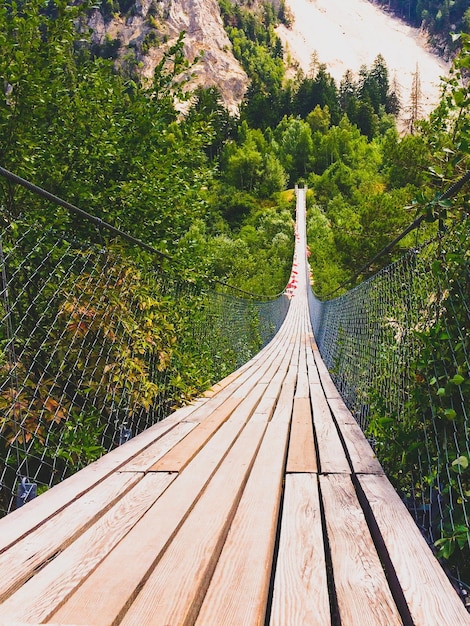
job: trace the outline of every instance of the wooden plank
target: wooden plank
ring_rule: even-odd
[[[278,517],[288,433],[288,423],[281,421],[270,421],[266,433],[238,508],[197,619],[195,623],[199,626],[219,626],[223,624],[244,625],[251,626],[264,624]]]
[[[344,424],[340,429],[354,473],[360,473],[383,474],[384,472],[373,450],[364,435],[358,424]]]
[[[291,418],[293,397],[295,382],[288,379],[288,373],[282,381],[277,380],[277,397],[273,393],[273,387],[270,391],[270,397],[264,396],[253,415],[251,420],[261,421],[265,423],[273,419],[279,419],[280,414],[289,422]]]
[[[250,392],[255,384],[263,384],[266,388],[270,380],[263,376],[269,368],[265,367],[260,369],[256,378],[254,376],[245,382],[246,383],[233,392],[232,397],[239,398],[245,398]]]
[[[17,542],[47,520],[51,518],[123,465],[140,452],[164,435],[177,424],[191,413],[198,406],[190,405],[179,410],[173,415],[158,423],[75,474],[63,482],[55,486],[40,496],[0,520],[0,553],[13,543]]]
[[[102,515],[140,479],[142,475],[132,474],[113,474],[62,511],[27,535],[0,555],[0,601],[2,601],[29,579],[32,573],[54,556],[58,552],[64,549],[80,534],[84,532],[92,523]]]
[[[229,387],[229,393],[232,394],[234,390],[250,379],[257,375],[258,370],[264,372],[269,370],[273,363],[282,353],[282,346],[288,336],[285,328],[281,328],[275,338],[249,361],[235,372],[227,377],[228,379],[238,372],[242,373],[233,381],[229,381],[228,385],[221,384],[223,390]],[[217,394],[221,393],[217,383]]]
[[[276,405],[277,397],[273,397],[272,391],[269,398],[265,393],[261,399],[251,419],[261,421],[267,422],[271,419]],[[280,394],[280,386],[278,390],[278,395]]]
[[[289,425],[292,419],[293,403],[295,388],[296,368],[295,367],[293,373],[290,369],[284,382],[272,416],[271,421],[282,421]]]
[[[122,620],[121,625],[151,624],[156,626],[193,624],[218,559],[250,471],[254,459],[266,427],[264,424],[249,422],[245,428],[167,550]]]
[[[269,364],[263,361],[252,365],[233,381],[229,384],[210,396],[203,398],[204,404],[196,411],[190,414],[187,419],[192,422],[202,422],[212,415],[214,411],[223,405],[227,399],[236,396],[243,399],[257,383],[262,376]]]
[[[357,477],[374,518],[379,541],[385,547],[386,553],[384,559],[391,567],[405,599],[413,623],[420,626],[441,626],[447,624],[454,626],[469,626],[470,616],[412,518],[387,478],[383,476],[366,475]]]
[[[252,418],[264,421],[275,419],[291,420],[293,399],[298,371],[297,363],[298,361],[298,342],[294,344],[291,342],[284,356],[278,372],[269,384],[261,403],[257,408]]]
[[[202,422],[187,436],[158,460],[153,459],[156,461],[150,465],[149,470],[153,472],[164,471],[181,471],[192,459],[224,422],[231,416],[233,412],[242,402],[242,398],[229,398],[208,417]]]
[[[320,351],[313,351],[314,356],[316,365],[318,370],[321,382],[324,390],[325,396],[329,399],[331,398],[340,399],[341,397],[332,380],[328,370],[319,352]]]
[[[289,444],[288,457],[286,471],[287,473],[298,472],[317,472],[317,464],[313,428],[312,415],[310,403],[310,398],[294,397],[293,412]]]
[[[291,336],[287,327],[283,326],[274,340],[269,345],[269,350],[263,360],[259,359],[259,354],[248,363],[256,363],[253,367],[237,380],[237,387],[230,386],[221,391],[216,397],[228,398],[245,399],[256,385],[265,385],[266,389],[255,414],[262,419],[271,419],[273,404],[279,393],[279,387],[285,375],[285,364],[287,351],[291,350]],[[206,408],[207,417],[210,404]],[[192,416],[193,421],[197,416]],[[267,347],[262,352],[266,351]]]
[[[277,387],[279,382],[285,375],[287,365],[290,361],[291,356],[293,349],[290,336],[286,336],[284,340],[279,342],[279,349],[276,357],[272,359],[271,367],[266,372],[261,380],[269,384],[273,384],[274,387]]]
[[[338,425],[349,424],[357,424],[356,420],[350,411],[347,407],[342,398],[329,398],[328,403]]]
[[[177,474],[160,473],[146,475],[123,497],[118,500],[113,507],[92,525],[86,532],[81,535],[68,547],[60,553],[21,587],[18,591],[3,602],[0,606],[0,624],[11,623],[15,620],[19,621],[41,623],[49,619],[79,585],[111,551],[175,478]]]
[[[313,331],[313,329],[310,336],[310,346],[312,350],[313,351],[319,351],[316,342]]]
[[[382,626],[386,624],[394,625],[403,624],[390,590],[361,507],[359,503],[350,476],[338,475],[320,476],[321,495],[324,507],[336,595],[341,624],[352,626],[360,626],[369,625]]]
[[[235,410],[229,419],[230,423],[233,421],[242,425],[246,423],[253,415],[262,401],[267,387],[266,383],[258,383],[251,391],[251,392],[241,403]]]
[[[283,326],[273,340],[251,359],[237,370],[221,381],[220,388],[217,383],[214,387],[215,391],[208,394],[210,402],[203,418],[207,417],[216,406],[220,406],[224,401],[230,397],[239,397],[244,398],[257,382],[267,382],[271,379],[270,371],[274,366],[277,371],[278,368],[273,365],[274,361],[278,363],[284,353],[283,344],[290,338],[286,328]],[[191,415],[191,421],[196,421],[196,415]],[[268,374],[268,379],[264,381],[264,379]]]
[[[286,328],[283,326],[273,340],[262,350],[249,361],[221,382],[220,387],[218,384],[213,387],[214,391],[208,394],[212,399],[215,395],[220,404],[229,397],[235,395],[242,398],[246,396],[250,389],[258,382],[270,382],[272,375],[271,371],[273,368],[277,371],[279,362],[284,353],[283,344],[290,338]]]
[[[202,394],[206,397],[211,397],[219,392],[226,387],[230,385],[245,371],[250,367],[250,361],[249,361],[213,385]]]
[[[156,460],[162,457],[177,444],[186,438],[188,434],[196,428],[199,424],[185,420],[176,426],[163,437],[153,444],[149,446],[142,452],[134,457],[131,461],[120,468],[119,472],[141,472],[152,471],[148,469],[156,462]]]
[[[278,397],[279,393],[279,390],[283,384],[286,377],[295,352],[295,345],[289,340],[283,347],[279,355],[279,359],[267,373],[263,380],[268,384],[268,388],[266,392],[267,397],[274,399]]]
[[[328,399],[328,403],[342,437],[354,472],[357,473],[366,473],[383,474],[383,469],[377,459],[375,454],[361,429],[342,399]]]
[[[328,405],[322,389],[321,385],[313,383],[310,387],[314,426],[316,439],[318,444],[319,459],[317,459],[322,473],[350,473],[351,470]]]
[[[312,384],[320,384],[320,377],[318,371],[313,354],[312,350],[307,350],[307,367],[309,383]]]
[[[196,503],[199,497],[242,429],[243,424],[233,421],[228,421],[219,429],[200,452],[177,477],[172,484],[123,539],[115,549],[108,555],[59,610],[54,616],[54,620],[65,623],[74,622],[96,626],[112,624],[115,617],[126,609],[135,590],[140,588]],[[120,571],[125,571],[125,576],[116,575]]]
[[[318,488],[317,475],[305,473],[286,476],[279,547],[277,559],[270,619],[270,626],[329,626],[331,621],[322,525]]]
[[[281,365],[279,369],[269,382],[268,380],[267,388],[264,397],[268,403],[270,400],[272,404],[274,404],[279,395],[281,388],[287,373],[287,363]],[[289,357],[290,360],[290,354]]]
[[[305,351],[305,345],[303,341],[302,343],[299,358],[299,365],[297,381],[295,396],[299,398],[309,398],[309,382],[307,372],[307,359]]]

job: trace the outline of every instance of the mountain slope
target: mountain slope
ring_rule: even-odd
[[[220,90],[224,103],[230,111],[234,112],[241,101],[248,85],[248,79],[244,71],[232,53],[232,46],[224,30],[217,0],[138,0],[128,4],[127,12],[119,11],[111,12],[108,5],[104,3],[90,14],[88,25],[92,30],[92,40],[96,51],[103,56],[114,58],[125,68],[138,66],[141,73],[144,77],[150,78],[163,53],[176,41],[181,31],[185,31],[184,52],[190,62],[202,52],[202,57],[192,70],[195,75],[195,84],[205,86],[216,86]],[[114,2],[113,8],[121,8],[118,3]],[[121,0],[120,4],[127,8]]]

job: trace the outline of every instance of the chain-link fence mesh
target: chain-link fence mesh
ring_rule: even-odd
[[[467,220],[452,231],[409,253],[362,284],[334,300],[321,302],[310,292],[311,319],[320,352],[340,393],[370,440],[387,474],[405,501],[431,544],[437,541],[438,552],[458,569],[458,575],[470,582],[469,522],[470,508],[470,448],[469,444],[470,410],[470,226]]]
[[[23,219],[6,223],[0,238],[0,515],[8,512],[153,424],[249,359],[274,336],[284,319],[290,301],[284,296],[265,301],[237,297],[238,293],[226,286],[198,279],[195,284],[181,280],[170,269],[162,270],[151,253],[83,225],[65,230],[56,225],[49,227]]]

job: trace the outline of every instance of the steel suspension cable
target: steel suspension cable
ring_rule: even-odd
[[[341,284],[334,290],[325,296],[325,299],[329,299],[340,290],[351,284],[378,260],[387,254],[408,234],[420,226],[423,221],[426,220],[426,215],[423,214],[418,217],[394,239],[381,250],[371,259],[355,272],[355,274]],[[470,179],[470,170],[467,170],[464,175],[443,193],[428,204],[433,205],[445,200],[450,199],[458,193]]]

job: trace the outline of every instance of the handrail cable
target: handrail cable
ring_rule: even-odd
[[[100,218],[93,215],[83,210],[53,194],[0,166],[0,174],[9,180],[24,187],[36,194],[43,197],[48,200],[65,208],[71,212],[92,222],[99,228],[105,229],[119,236],[133,244],[140,246],[148,251],[165,259],[173,260],[171,256],[159,250],[106,222]]]
[[[358,277],[376,261],[389,252],[397,245],[397,243],[413,230],[419,227],[422,221],[426,219],[426,215],[422,214],[415,219],[410,225],[391,242],[381,250],[371,259],[365,264],[351,277],[338,286],[337,288],[325,296],[325,299],[328,299],[338,291],[355,281]],[[468,170],[460,179],[450,186],[448,190],[433,200],[428,204],[433,204],[453,197],[470,179],[470,170]]]
[[[103,228],[142,248],[167,260],[173,260],[173,257],[153,247],[139,239],[115,227],[101,219],[83,210],[23,178],[0,166],[0,174],[9,180],[24,187],[29,190],[46,199],[65,208],[70,211],[92,222],[99,228]],[[223,281],[216,279],[212,279],[212,282],[222,285],[240,293],[249,296],[253,299],[273,300],[283,295],[284,291],[274,295],[264,295],[252,293],[231,285]]]
[[[254,299],[274,300],[282,296],[285,292],[285,290],[279,293],[272,295],[266,295],[258,294],[244,290],[240,288],[229,284],[224,281],[217,279],[212,279],[214,283],[227,287],[242,294],[250,296]]]

